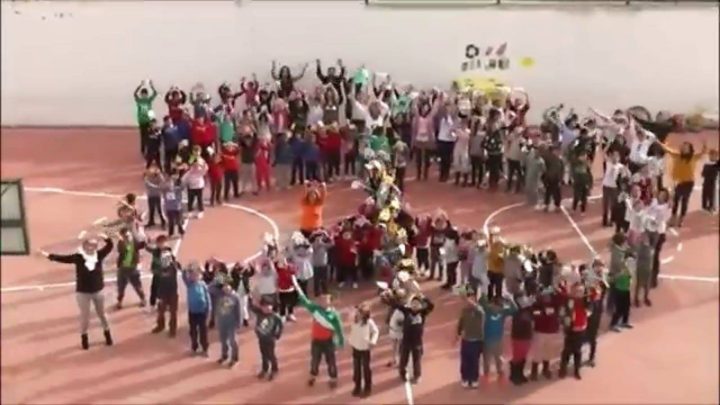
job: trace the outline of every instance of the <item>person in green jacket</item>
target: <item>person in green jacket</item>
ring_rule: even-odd
[[[146,150],[151,127],[151,122],[154,117],[152,110],[152,104],[158,94],[151,79],[140,83],[134,91],[134,99],[136,106],[136,117],[140,133],[140,143],[141,153],[144,158]],[[150,93],[148,90],[149,86]]]
[[[381,151],[387,154],[391,153],[390,152],[390,146],[388,138],[384,127],[376,127],[373,131],[370,137],[369,142],[370,147],[376,154]]]
[[[629,323],[631,297],[630,293],[635,265],[635,259],[633,253],[627,253],[625,259],[623,266],[619,273],[613,275],[611,280],[614,291],[613,293],[615,302],[613,314],[610,325],[611,331],[620,332],[622,327],[629,329],[633,327]]]
[[[218,129],[220,144],[223,145],[230,142],[235,143],[237,142],[236,135],[236,129],[235,124],[232,117],[230,113],[226,111],[222,111],[222,112],[215,114],[214,117],[215,124]]]
[[[580,205],[581,215],[585,213],[590,190],[593,184],[592,169],[589,161],[587,155],[583,154],[579,154],[574,162],[571,166],[572,176],[573,198],[573,211],[577,210],[578,204]]]
[[[310,377],[308,381],[308,386],[313,386],[317,377],[319,370],[319,364],[322,357],[325,357],[330,380],[329,384],[331,388],[337,387],[337,380],[338,376],[336,354],[336,348],[342,348],[344,345],[344,338],[340,316],[332,304],[332,296],[328,294],[321,296],[317,303],[308,299],[293,276],[293,282],[297,291],[300,305],[310,313],[313,319],[311,334],[311,356]]]

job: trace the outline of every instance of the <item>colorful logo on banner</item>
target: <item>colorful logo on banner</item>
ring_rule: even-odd
[[[511,60],[507,53],[508,43],[503,43],[498,46],[489,46],[485,47],[472,43],[465,46],[464,55],[464,59],[461,64],[461,72],[467,72],[483,70],[487,71],[500,70],[507,70],[511,68]],[[534,66],[535,62],[532,57],[525,56],[518,60],[518,64],[523,68],[530,68]]]

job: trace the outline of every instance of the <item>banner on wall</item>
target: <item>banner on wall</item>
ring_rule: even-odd
[[[481,45],[474,43],[468,43],[464,48],[464,52],[462,61],[460,65],[461,72],[482,71],[503,71],[511,69],[512,65],[507,42],[497,45]],[[532,68],[535,64],[535,59],[529,56],[524,56],[517,59],[516,62],[521,68]]]

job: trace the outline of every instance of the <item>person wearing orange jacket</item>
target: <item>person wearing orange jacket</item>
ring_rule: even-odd
[[[312,182],[308,181],[305,184],[305,191],[301,200],[301,206],[300,229],[301,233],[307,238],[316,230],[322,227],[323,223],[323,213],[324,205],[327,194],[327,188],[325,183]]]

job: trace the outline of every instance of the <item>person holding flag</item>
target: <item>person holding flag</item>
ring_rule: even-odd
[[[333,297],[329,294],[322,295],[317,302],[310,301],[299,285],[297,279],[293,276],[292,280],[298,295],[300,305],[308,311],[313,318],[311,336],[311,355],[310,376],[307,384],[313,387],[319,372],[320,359],[324,356],[327,366],[328,374],[330,378],[329,384],[330,388],[336,388],[338,376],[336,354],[336,349],[344,347],[344,338],[340,314],[333,306]]]

